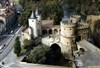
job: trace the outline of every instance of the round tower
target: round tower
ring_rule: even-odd
[[[36,18],[37,16],[38,26],[38,31],[39,35],[42,35],[41,29],[42,21],[41,15],[38,8],[37,8],[35,12]]]
[[[31,35],[32,33],[34,37],[38,37],[38,22],[34,12],[32,12],[31,17],[28,19],[29,23],[29,27],[31,27],[32,32]]]
[[[62,20],[61,23],[61,34],[60,38],[61,48],[62,52],[66,53],[70,53],[71,51],[71,47],[73,44],[74,35],[75,27],[75,23],[71,23],[73,22],[70,20]]]

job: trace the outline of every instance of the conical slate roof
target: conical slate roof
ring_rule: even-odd
[[[32,11],[32,13],[30,17],[32,19],[36,19],[36,16],[34,11]]]
[[[39,9],[37,8],[35,12],[36,15],[40,15]]]

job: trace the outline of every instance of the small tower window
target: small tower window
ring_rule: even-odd
[[[70,29],[71,31],[71,28]]]
[[[68,42],[67,43],[68,45]]]
[[[34,20],[31,21],[34,22]]]

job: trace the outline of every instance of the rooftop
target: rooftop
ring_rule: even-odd
[[[7,19],[9,17],[14,13],[15,9],[13,6],[12,8],[9,8],[5,9],[5,12],[4,10],[2,14],[0,14],[0,16],[6,18]],[[2,11],[0,11],[1,13]]]
[[[36,19],[36,16],[34,11],[32,11],[30,18],[32,19]]]
[[[29,33],[28,29],[30,28],[26,27],[22,29],[22,32],[29,34]]]
[[[42,28],[49,28],[53,26],[54,22],[54,20],[42,20]]]

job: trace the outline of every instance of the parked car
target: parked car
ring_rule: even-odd
[[[13,29],[10,33],[12,34],[13,33]]]

